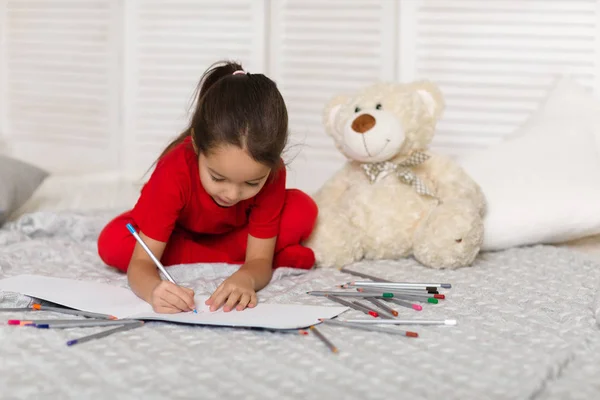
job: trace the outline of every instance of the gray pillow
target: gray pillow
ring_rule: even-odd
[[[4,224],[11,213],[15,211],[20,207],[32,196],[35,191],[44,181],[49,176],[48,172],[40,168],[30,164],[4,155],[0,155],[0,226]]]

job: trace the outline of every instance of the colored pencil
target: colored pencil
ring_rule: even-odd
[[[381,301],[375,298],[367,298],[369,301],[381,309],[389,314],[393,317],[394,317],[398,316],[398,312],[385,304]]]
[[[419,292],[410,290],[386,289],[376,288],[372,288],[357,288],[358,293],[380,293],[383,291],[397,295],[406,295],[416,297],[428,298],[445,299],[445,294],[432,294],[424,292]]]
[[[107,330],[101,332],[86,336],[75,339],[70,340],[67,342],[67,346],[70,346],[90,341],[96,339],[105,337],[111,335],[115,333],[126,331],[140,327],[145,323],[143,321],[139,321],[139,323],[135,324],[132,323],[123,325],[119,327]]]
[[[338,352],[338,348],[328,339],[314,326],[310,326],[310,330],[330,349],[333,353],[337,353]]]
[[[346,283],[338,286],[343,289],[350,289],[365,290],[369,289],[388,292],[399,291],[408,291],[416,293],[431,294],[439,294],[438,288],[432,287],[401,287],[385,286],[377,285],[361,286],[357,286],[351,283]]]
[[[401,294],[397,294],[393,297],[396,299],[412,301],[423,303],[425,303],[438,304],[439,300],[434,298],[427,298],[409,295]],[[388,298],[387,298],[383,300],[388,300]]]
[[[393,282],[382,278],[376,277],[375,276],[363,273],[362,272],[352,271],[346,268],[341,268],[340,271],[346,273],[360,277],[378,282]]]
[[[60,307],[46,306],[38,304],[34,304],[33,307],[34,310],[55,312],[59,313],[72,315],[81,316],[92,318],[113,320],[117,319],[116,317],[109,315],[84,311],[80,310],[70,309]]]
[[[76,328],[88,327],[105,326],[118,326],[141,322],[136,320],[116,320],[112,321],[102,320],[97,320],[95,321],[82,321],[79,323],[53,323],[35,324],[35,328],[46,329],[53,329]]]
[[[19,326],[40,324],[51,323],[78,323],[86,321],[112,321],[105,319],[41,319],[37,320],[7,320],[8,325],[12,325]]]
[[[360,308],[350,302],[336,296],[332,295],[327,295],[326,297],[331,300],[351,308],[355,310],[363,312],[374,317],[378,317],[379,315],[375,312],[370,311],[363,309],[365,308]]]
[[[451,284],[447,283],[425,283],[403,282],[379,282],[357,281],[347,283],[350,284],[348,285],[359,287],[376,286],[390,288],[425,288],[430,287],[451,289]]]
[[[418,304],[411,303],[398,299],[390,298],[388,299],[384,299],[387,301],[407,308],[411,308],[417,311],[421,311],[422,310],[422,306]]]
[[[152,260],[157,267],[166,278],[173,284],[178,285],[177,283],[167,271],[160,261],[152,252],[136,231],[132,224],[128,222],[127,228],[141,246]],[[197,313],[197,309],[195,307],[192,312]]]
[[[402,320],[398,319],[388,320],[372,320],[351,319],[347,320],[340,320],[340,322],[349,323],[363,324],[370,325],[374,324],[381,325],[444,325],[453,326],[457,324],[457,321],[453,319],[443,320]]]
[[[152,252],[136,231],[132,224],[128,223],[127,228],[141,246],[152,260],[158,268],[163,275],[172,283],[177,285],[176,281],[172,277],[166,270],[160,261]]]
[[[418,337],[418,333],[416,332],[400,330],[394,328],[375,326],[369,324],[351,323],[328,319],[322,319],[323,324],[351,328],[368,331],[377,332],[387,333],[392,334],[396,334],[408,337]]]
[[[332,295],[342,297],[357,297],[361,298],[370,297],[391,298],[394,297],[393,293],[372,292],[366,293],[350,291],[308,291],[307,294],[315,296],[325,296]]]
[[[383,318],[390,318],[390,317],[384,314],[381,314],[374,310],[371,310],[370,308],[363,304],[357,301],[353,301],[351,302],[361,309],[362,307],[364,311],[369,314],[372,315]]]

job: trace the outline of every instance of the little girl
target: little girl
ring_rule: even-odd
[[[240,310],[257,305],[256,293],[270,282],[273,268],[284,266],[310,270],[315,260],[312,250],[300,244],[311,234],[317,215],[317,206],[309,196],[300,191],[286,188],[286,169],[281,157],[288,138],[288,117],[285,103],[274,82],[262,74],[247,74],[239,63],[219,62],[205,72],[200,82],[196,108],[188,128],[163,151],[149,180],[143,187],[139,198],[133,209],[118,216],[103,229],[98,240],[98,254],[107,265],[127,272],[129,284],[135,294],[152,305],[155,311],[161,313],[175,313],[194,309],[193,291],[161,279],[152,260],[129,232],[125,225],[131,223],[152,252],[165,266],[190,263],[221,263],[244,264],[220,285],[205,303],[214,311],[223,306],[223,311]]]

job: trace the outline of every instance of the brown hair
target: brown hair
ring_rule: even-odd
[[[197,102],[189,126],[163,150],[157,162],[190,135],[199,153],[207,154],[216,147],[225,144],[233,145],[246,149],[254,160],[275,170],[281,165],[280,158],[288,139],[288,117],[286,105],[275,83],[263,74],[233,73],[244,69],[241,64],[227,61],[219,61],[211,66],[203,75],[197,88]]]

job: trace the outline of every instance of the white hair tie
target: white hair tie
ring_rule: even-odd
[[[247,73],[243,70],[237,70],[233,72],[233,75],[244,74],[245,74]]]

